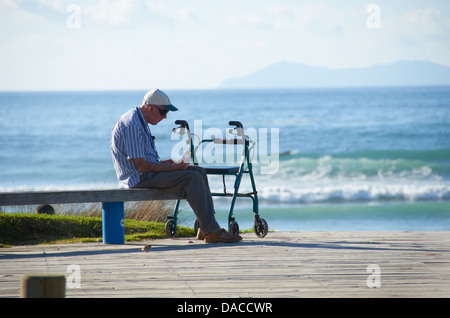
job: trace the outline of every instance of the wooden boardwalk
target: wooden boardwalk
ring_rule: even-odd
[[[206,244],[195,239],[177,238],[116,245],[106,245],[99,243],[29,246],[0,249],[0,297],[20,297],[20,278],[26,274],[64,274],[67,280],[66,297],[137,297],[226,298],[249,297],[263,298],[298,297],[450,297],[450,232],[271,232],[263,240],[252,234],[245,234],[243,241],[235,244]],[[152,245],[147,253],[140,249],[147,244]]]

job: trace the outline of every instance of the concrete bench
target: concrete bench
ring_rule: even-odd
[[[102,232],[104,244],[124,244],[124,202],[137,201],[166,200],[178,200],[175,196],[157,189],[128,189],[124,190],[116,189],[104,190],[79,190],[57,191],[12,192],[0,193],[0,206],[19,206],[30,205],[53,204],[82,203],[102,203]]]

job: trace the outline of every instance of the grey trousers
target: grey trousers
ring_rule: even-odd
[[[134,188],[156,188],[170,193],[182,199],[186,199],[197,217],[200,224],[200,228],[203,234],[220,231],[220,227],[215,218],[215,212],[207,175],[204,169],[198,166],[189,166],[185,171],[179,171],[152,173],[150,179],[146,178],[141,178],[141,182]]]

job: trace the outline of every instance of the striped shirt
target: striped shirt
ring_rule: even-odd
[[[129,111],[120,117],[113,129],[111,139],[111,149],[113,161],[119,183],[119,188],[130,188],[135,186],[140,182],[140,178],[143,173],[138,172],[132,158],[143,158],[150,162],[159,163],[160,159],[156,150],[153,138],[148,125],[145,121],[140,109],[138,107]],[[148,176],[151,177],[151,172]]]

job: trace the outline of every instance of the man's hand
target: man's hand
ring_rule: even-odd
[[[189,161],[187,164],[182,161],[180,162],[176,162],[171,159],[166,159],[168,160],[163,160],[160,162],[164,165],[169,166],[174,169],[173,170],[169,170],[167,171],[172,171],[185,170],[189,165]]]
[[[182,161],[181,162],[173,164],[172,167],[176,168],[175,169],[174,171],[180,171],[188,169],[186,168],[190,165],[189,161],[188,163],[186,163]]]

